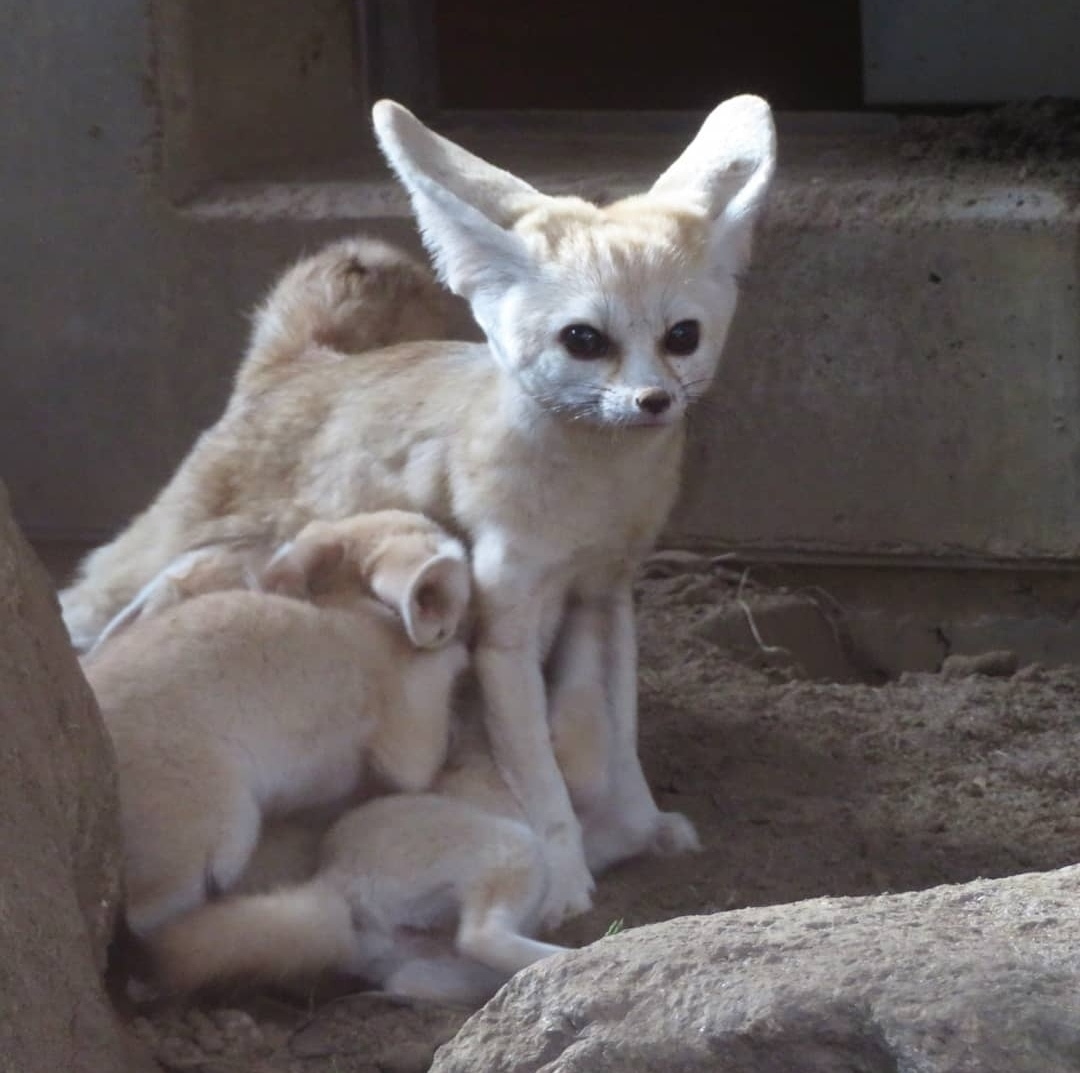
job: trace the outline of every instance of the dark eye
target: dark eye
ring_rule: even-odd
[[[571,356],[580,359],[595,359],[604,357],[611,351],[611,340],[607,335],[587,324],[571,324],[560,331],[559,339],[562,345]]]
[[[685,320],[677,323],[670,328],[664,338],[663,345],[665,350],[672,355],[683,356],[691,354],[698,348],[700,337],[700,327],[699,322],[692,320]]]

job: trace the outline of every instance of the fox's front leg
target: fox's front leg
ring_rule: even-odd
[[[699,849],[700,843],[692,822],[680,813],[659,811],[645,778],[638,753],[637,684],[638,669],[636,634],[631,580],[627,579],[594,606],[571,611],[570,615],[590,615],[601,632],[601,666],[597,669],[602,679],[608,731],[607,781],[602,793],[582,815],[588,864],[595,873],[621,860],[644,852],[673,853]],[[552,691],[556,697],[559,691],[557,684]],[[552,718],[559,722],[558,712]]]
[[[543,843],[550,885],[540,915],[544,927],[554,927],[566,917],[590,908],[593,880],[585,859],[581,828],[572,807],[566,785],[555,759],[549,728],[546,689],[542,671],[541,628],[545,595],[540,577],[511,567],[500,554],[479,544],[474,551],[474,572],[481,614],[474,660],[485,704],[485,721],[496,764],[529,823]]]

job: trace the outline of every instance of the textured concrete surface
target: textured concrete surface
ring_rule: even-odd
[[[936,178],[895,170],[886,162],[867,161],[861,174],[795,174],[779,185],[713,407],[702,416],[684,509],[674,525],[681,536],[704,541],[719,537],[733,545],[830,553],[1032,559],[1075,556],[1080,538],[1080,504],[1075,495],[1080,444],[1080,280],[1077,275],[1077,211],[1051,183],[1021,181],[974,167]]]
[[[0,287],[0,471],[8,482],[17,516],[31,534],[102,536],[146,503],[203,427],[218,416],[246,335],[248,313],[274,274],[302,251],[351,229],[343,220],[301,221],[282,216],[267,227],[241,218],[208,224],[170,202],[167,185],[186,181],[168,152],[185,144],[187,115],[199,109],[173,75],[159,96],[157,44],[148,0],[110,0],[90,6],[71,0],[21,4],[4,0],[0,10],[0,93],[7,103],[0,124],[5,151],[0,158],[0,230],[5,248]],[[245,128],[233,108],[192,152],[196,176],[230,141],[235,155],[250,149],[253,168],[274,136],[289,138],[289,123],[266,132],[266,114],[256,113]],[[264,68],[238,54],[236,79],[257,82],[269,69],[287,72],[292,93],[299,99],[307,82],[326,83],[316,64],[300,77],[306,39],[296,40],[297,56],[264,49]],[[406,220],[369,220],[370,230],[385,237],[412,240]],[[351,112],[358,131],[367,121],[354,99]],[[343,127],[342,148],[351,151],[355,133]],[[188,5],[162,0],[163,13]],[[310,101],[317,110],[324,102],[321,89]],[[322,17],[327,4],[304,5]]]
[[[1080,10],[1072,0],[1041,0],[1037,12],[1024,0],[952,0],[946,5],[937,0],[861,0],[865,92],[868,102],[896,102],[965,103],[1037,98],[1044,96],[1076,96],[1080,91],[1080,74],[1075,61],[1075,46],[1080,30]]]
[[[912,161],[890,126],[861,121],[845,133],[783,120],[781,175],[714,399],[697,414],[685,500],[672,525],[672,540],[817,557],[1027,561],[1075,557],[1080,539],[1080,502],[1074,494],[1080,463],[1080,309],[1077,273],[1077,205],[1072,180],[1014,163]],[[316,111],[343,85],[342,13],[330,0],[310,6],[310,32],[289,23],[294,52],[257,34],[235,36],[238,78],[279,80],[197,131],[223,62],[203,23],[183,30],[200,48],[174,55],[156,36],[177,22],[178,2],[160,0],[153,20],[144,0],[112,0],[93,6],[38,2],[6,6],[0,56],[4,95],[19,105],[4,112],[0,212],[7,268],[0,278],[0,463],[20,519],[35,538],[102,537],[148,500],[197,434],[219,412],[244,341],[246,312],[285,261],[327,238],[360,229],[415,243],[402,195],[363,148],[364,110],[357,96],[298,142],[300,156],[281,150],[304,124],[304,86]],[[514,123],[451,126],[462,140],[548,189],[610,197],[645,186],[675,153],[693,124],[639,116],[612,122],[606,135],[588,117],[571,120],[562,134]],[[275,128],[273,104],[285,94],[290,103]],[[194,183],[180,206],[169,195]],[[239,25],[224,13],[222,34]]]

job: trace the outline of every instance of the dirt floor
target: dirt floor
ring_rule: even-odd
[[[558,938],[573,945],[586,944],[620,921],[628,928],[685,914],[708,913],[823,895],[852,895],[898,891],[1051,868],[1080,860],[1080,813],[1075,804],[1080,778],[1080,669],[1023,668],[1012,676],[917,674],[879,685],[851,681],[863,672],[856,662],[845,668],[843,637],[830,608],[813,599],[822,626],[811,652],[836,644],[832,665],[847,682],[807,681],[807,668],[783,651],[771,651],[770,626],[783,623],[772,612],[787,599],[806,611],[806,596],[741,586],[738,574],[710,560],[676,556],[657,560],[640,586],[642,748],[647,771],[663,807],[686,811],[699,825],[705,848],[699,856],[633,862],[600,879],[593,911],[567,925]],[[134,1022],[168,1070],[334,1073],[407,1073],[426,1069],[434,1049],[458,1029],[467,1012],[359,994],[317,1003],[263,997],[227,1008],[162,1011]]]

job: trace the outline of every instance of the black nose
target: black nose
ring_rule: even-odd
[[[672,400],[670,395],[667,391],[657,388],[650,388],[639,392],[634,399],[638,408],[654,416],[661,414],[670,407]]]

